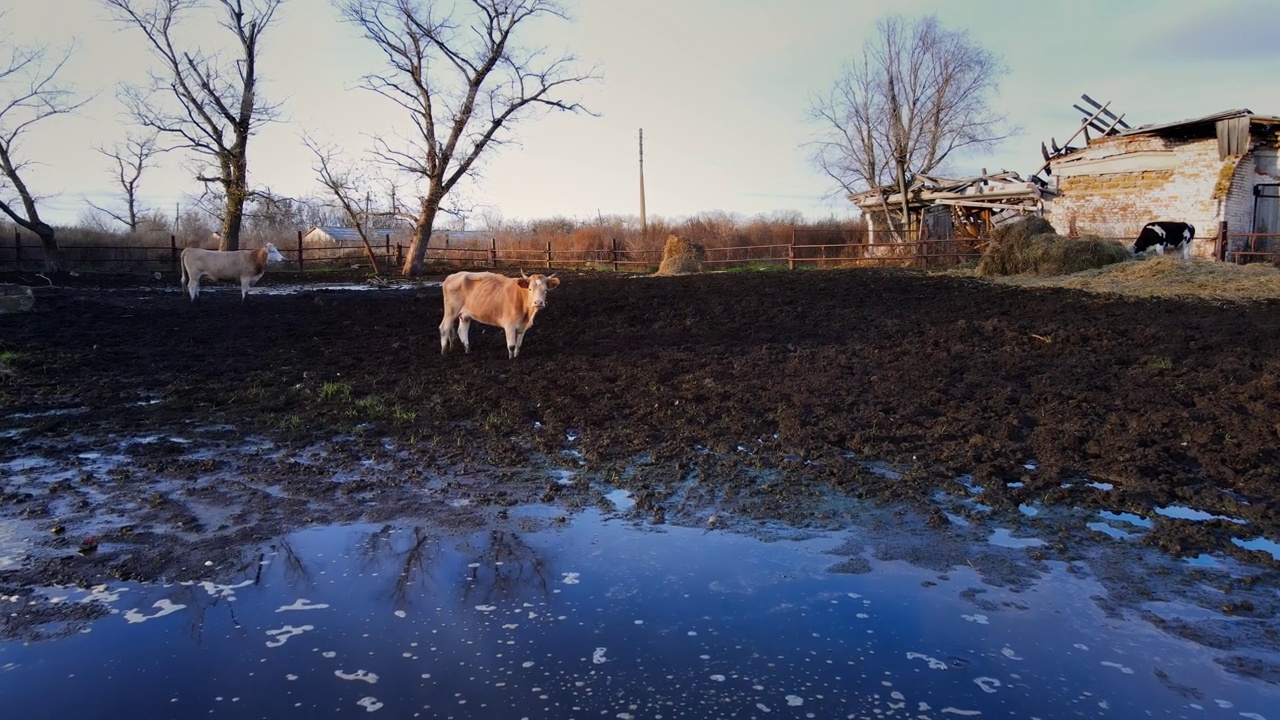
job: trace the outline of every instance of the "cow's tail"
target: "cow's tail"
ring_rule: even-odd
[[[180,286],[183,296],[189,296],[188,284],[190,280],[189,275],[184,258],[180,258],[180,265],[181,269],[180,280]]]

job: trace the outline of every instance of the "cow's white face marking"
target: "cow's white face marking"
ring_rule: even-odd
[[[285,258],[272,243],[267,243],[265,247],[267,251],[268,261],[283,262]]]
[[[559,280],[555,278],[554,274],[550,276],[544,276],[540,274],[536,274],[531,276],[524,275],[522,271],[522,280],[527,288],[530,296],[530,301],[532,306],[540,309],[546,307],[546,300],[547,292],[559,284]]]

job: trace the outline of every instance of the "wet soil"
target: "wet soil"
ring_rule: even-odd
[[[37,290],[36,312],[0,317],[0,353],[9,353],[0,392],[0,517],[39,538],[27,561],[0,570],[0,593],[29,585],[187,577],[234,564],[243,547],[305,525],[415,517],[468,529],[505,522],[512,506],[549,504],[548,523],[588,505],[608,505],[605,492],[624,487],[634,501],[625,514],[637,522],[701,524],[710,529],[772,521],[818,530],[856,525],[860,507],[874,506],[937,535],[960,522],[1027,522],[1026,507],[1131,513],[1151,525],[1137,543],[1177,559],[1213,553],[1253,568],[1227,590],[1274,583],[1279,562],[1238,542],[1280,536],[1280,301],[1225,302],[1130,298],[1057,289],[1008,287],[971,278],[896,270],[724,273],[659,278],[607,273],[563,273],[516,360],[508,360],[501,330],[473,325],[471,355],[439,353],[440,287],[249,295],[224,285],[191,304],[176,293],[176,278],[79,277]],[[1039,529],[1050,541],[1033,551],[1034,560],[1087,560],[1087,531],[1043,513]],[[928,542],[876,549],[876,555],[947,567],[989,552]],[[1229,613],[1274,619],[1276,600],[1250,595]],[[268,273],[261,290],[297,281],[287,273]],[[1156,511],[1192,509],[1215,516],[1197,521]],[[1093,571],[1102,578],[1132,574],[1119,562]],[[860,573],[866,562],[851,555],[836,570]]]

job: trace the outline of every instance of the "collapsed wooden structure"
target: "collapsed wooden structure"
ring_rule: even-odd
[[[906,190],[906,203],[909,220],[907,231],[912,237],[985,237],[995,225],[1005,220],[1028,214],[1039,214],[1048,189],[1043,181],[1025,180],[1016,172],[1008,171],[989,173],[984,169],[980,175],[966,178],[951,179],[925,175],[916,175]],[[877,237],[894,227],[901,227],[901,223],[890,224],[889,216],[902,217],[903,194],[885,187],[848,196],[867,218],[872,242],[883,241]]]

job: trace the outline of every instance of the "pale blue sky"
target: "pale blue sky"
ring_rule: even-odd
[[[497,207],[506,218],[638,214],[637,131],[644,127],[647,212],[671,218],[715,210],[752,215],[792,209],[813,217],[854,215],[846,200],[829,198],[831,184],[810,166],[803,145],[815,128],[805,120],[810,97],[829,88],[843,63],[858,51],[884,4],[846,0],[570,0],[574,24],[551,28],[526,43],[565,47],[602,69],[603,81],[582,88],[579,97],[602,117],[557,115],[516,127],[520,145],[502,148],[482,163],[483,176],[465,192],[472,203]],[[1001,0],[979,3],[904,0],[893,7],[906,16],[935,12],[946,27],[968,30],[975,41],[1002,56],[1010,69],[995,102],[1024,132],[988,154],[958,159],[956,173],[1009,169],[1025,174],[1039,165],[1039,142],[1069,136],[1080,118],[1071,108],[1082,92],[1111,105],[1133,125],[1174,120],[1240,107],[1280,115],[1280,2],[1265,0],[1078,0],[1070,4]],[[264,93],[284,105],[284,122],[267,127],[251,145],[250,172],[253,183],[293,197],[318,193],[311,157],[298,138],[303,130],[342,147],[352,161],[367,162],[368,135],[387,132],[404,121],[383,99],[355,87],[361,74],[381,69],[376,50],[340,21],[327,0],[287,0],[265,40]],[[95,146],[122,139],[129,126],[114,95],[115,83],[143,79],[150,62],[134,34],[111,23],[98,0],[46,0],[13,4],[5,20],[15,39],[65,44],[73,35],[81,44],[64,77],[86,94],[99,93],[77,116],[51,119],[29,134],[22,157],[37,162],[27,182],[48,199],[45,211],[54,222],[73,222],[83,208],[82,195],[104,205],[119,195]],[[197,186],[176,157],[170,157],[143,178],[144,201],[168,211]]]

